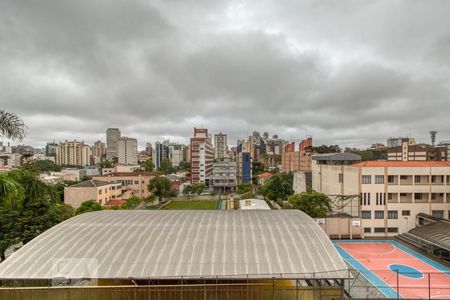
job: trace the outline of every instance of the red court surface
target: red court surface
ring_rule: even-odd
[[[391,297],[397,293],[403,298],[418,299],[450,299],[450,273],[448,269],[425,257],[393,241],[356,242],[346,241],[334,242],[344,259],[363,274],[369,281],[380,289],[386,296]]]

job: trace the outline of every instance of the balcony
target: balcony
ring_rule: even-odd
[[[411,193],[400,193],[399,195],[400,203],[413,203],[412,198],[413,200],[413,194]]]

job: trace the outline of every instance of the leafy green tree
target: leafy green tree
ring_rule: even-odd
[[[76,209],[75,214],[78,215],[83,213],[96,211],[103,210],[103,207],[95,200],[89,200],[85,201]]]
[[[30,163],[36,167],[39,172],[59,172],[61,171],[61,167],[55,164],[53,161],[49,160],[36,160]]]
[[[244,183],[246,184],[241,184],[237,186],[236,191],[239,194],[243,194],[248,192],[252,192],[253,190],[252,184],[250,183]]]
[[[194,194],[194,190],[192,186],[193,185],[190,185],[186,186],[183,190],[183,195],[189,195]]]
[[[328,153],[339,153],[341,152],[341,148],[337,145],[320,145],[322,146],[312,147],[311,148],[312,152],[321,154]]]
[[[247,192],[241,195],[241,199],[250,199],[255,198],[255,196],[253,192]]]
[[[19,221],[20,211],[3,206],[0,206],[0,259],[2,262],[5,258],[5,251],[11,246],[20,242],[22,237],[22,225]]]
[[[192,189],[194,194],[200,195],[203,191],[207,189],[207,186],[205,184],[201,183],[196,183],[192,185]]]
[[[125,201],[121,206],[122,209],[133,209],[137,207],[143,201],[141,198],[134,196],[133,196],[129,198],[125,200]]]
[[[0,206],[0,257],[4,261],[6,248],[21,242],[26,243],[46,230],[63,221],[73,216],[73,208],[65,204],[53,204],[45,201],[37,200],[30,201],[18,208],[12,208],[4,206]]]
[[[175,169],[174,169],[170,160],[171,159],[166,158],[162,160],[160,165],[159,172],[160,172],[165,175],[167,175],[175,172]]]
[[[112,168],[113,166],[112,162],[108,160],[104,159],[106,160],[102,160],[100,163],[101,168]]]
[[[155,168],[154,164],[152,160],[149,159],[145,161],[144,166],[144,170],[148,172],[153,172]]]
[[[178,165],[179,170],[186,171],[188,171],[190,168],[190,163],[186,161],[180,161],[179,166]]]
[[[7,112],[3,110],[0,110],[0,138],[5,138],[15,140],[22,140],[25,136],[26,130],[26,126],[21,118],[15,114]]]
[[[328,196],[322,193],[317,192],[311,189],[307,190],[309,191],[303,193],[289,196],[288,200],[291,205],[295,208],[300,210],[304,212],[313,218],[323,218],[327,216],[332,211],[332,207],[331,200]]]
[[[262,192],[264,196],[271,200],[275,200],[276,201],[280,200],[282,201],[287,200],[287,196],[294,194],[292,183],[290,179],[289,175],[285,175],[275,174],[265,183],[262,189]]]
[[[25,195],[25,190],[21,184],[9,175],[9,173],[0,173],[0,205],[11,208],[14,207],[19,207],[22,203],[24,199]]]
[[[148,190],[156,196],[160,202],[162,201],[164,197],[168,197],[167,196],[171,190],[171,184],[170,180],[165,177],[161,176],[157,176],[150,180],[148,187]]]

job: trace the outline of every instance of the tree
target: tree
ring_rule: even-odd
[[[103,210],[102,206],[95,200],[88,200],[81,203],[80,207],[77,208],[75,212],[76,215],[83,214],[83,213],[96,211]]]
[[[167,196],[171,189],[171,184],[170,180],[165,177],[161,176],[157,176],[150,180],[148,187],[148,190],[156,196],[160,202],[164,199],[163,198]]]
[[[0,138],[6,138],[14,140],[22,140],[25,136],[26,130],[26,126],[21,118],[16,115],[12,113],[9,113],[3,110],[0,110]]]
[[[288,196],[294,193],[292,185],[292,181],[290,179],[291,175],[287,174],[275,174],[265,183],[262,189],[262,194],[268,198],[268,199],[277,201],[280,200],[282,201],[287,200]]]
[[[186,161],[180,161],[178,168],[179,166],[179,170],[186,171],[190,170],[190,163]]]
[[[304,212],[313,218],[323,218],[327,216],[332,210],[331,199],[326,195],[322,193],[317,192],[311,189],[307,190],[309,191],[303,193],[289,196],[288,200],[291,205],[295,208],[300,210]]]
[[[340,147],[337,145],[328,145],[330,146],[324,145],[320,145],[322,146],[315,147],[311,147],[312,152],[321,154],[328,153],[340,153],[341,151]]]
[[[199,195],[206,189],[207,189],[207,186],[205,184],[201,183],[196,183],[192,185],[192,189],[193,193]]]
[[[51,171],[55,172],[59,172],[61,171],[61,167],[55,164],[53,161],[49,160],[36,160],[32,162],[31,161],[31,165],[35,167],[39,172],[51,172]]]
[[[73,216],[73,208],[65,204],[58,204],[56,205],[39,199],[28,202],[19,208],[11,208],[3,206],[0,206],[0,254],[1,260],[5,260],[5,251],[11,246],[22,242],[24,244],[31,240],[38,235],[57,224]]]
[[[252,192],[253,190],[252,184],[250,183],[244,183],[246,184],[241,184],[237,186],[236,191],[239,194],[243,194],[248,192]]]
[[[121,206],[122,209],[133,209],[137,207],[143,201],[141,198],[134,196],[133,196],[129,198],[125,200],[125,201]]]
[[[22,233],[22,225],[18,220],[20,215],[19,211],[12,209],[8,207],[0,206],[0,261],[3,261],[5,258],[5,252],[10,246],[18,243],[21,241]]]
[[[145,161],[144,166],[144,170],[148,172],[153,172],[155,168],[154,164],[152,160],[149,159]]]
[[[194,194],[194,191],[192,185],[188,185],[184,187],[183,191],[183,195],[189,195]]]
[[[0,205],[11,208],[14,207],[18,207],[22,204],[25,194],[25,190],[21,184],[13,178],[7,173],[0,173]]]
[[[171,159],[166,158],[161,161],[161,162],[159,170],[161,173],[165,175],[170,174],[175,172],[175,169],[174,169],[170,160]]]
[[[102,160],[100,163],[101,168],[112,168],[113,166],[112,162],[108,160]]]

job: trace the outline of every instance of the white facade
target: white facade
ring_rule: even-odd
[[[227,145],[227,135],[222,133],[223,132],[219,132],[219,133],[214,135],[214,150],[215,150],[214,154],[214,158],[219,161],[224,159],[227,155],[228,148]]]
[[[130,165],[137,165],[138,163],[138,156],[137,139],[134,138],[122,137],[118,140],[117,146],[118,158],[118,162],[119,164]]]
[[[77,166],[85,166],[90,165],[90,161],[91,151],[90,147],[83,142],[73,141],[65,141],[64,143],[60,143],[57,148],[56,159],[56,164],[60,165]]]
[[[415,218],[418,213],[424,213],[443,218],[450,218],[450,162],[407,162],[385,161],[373,161],[371,162],[364,162],[349,166],[335,165],[318,165],[313,162],[313,189],[326,194],[336,201],[338,195],[354,196],[348,202],[344,212],[354,215],[361,215],[365,237],[378,236],[393,236],[407,231],[415,227]],[[336,207],[340,204],[335,202]]]

